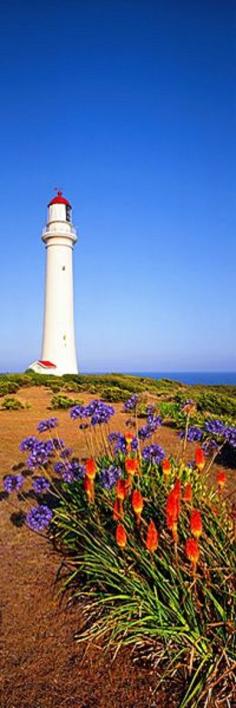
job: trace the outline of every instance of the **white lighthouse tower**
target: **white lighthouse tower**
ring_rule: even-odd
[[[57,195],[48,203],[47,223],[41,235],[46,247],[46,266],[44,316],[42,350],[41,359],[33,363],[30,368],[39,373],[44,373],[58,375],[69,373],[78,374],[76,351],[74,318],[73,275],[73,247],[77,240],[76,231],[72,224],[72,209],[68,200],[58,191]]]

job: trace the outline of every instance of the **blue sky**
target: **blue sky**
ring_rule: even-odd
[[[234,2],[208,1],[203,3],[171,0],[98,0],[30,3],[13,1],[2,6],[1,41],[1,200],[2,204],[0,280],[1,324],[0,370],[21,370],[40,355],[43,309],[44,248],[39,236],[45,221],[46,205],[55,187],[60,187],[73,204],[73,219],[79,230],[79,241],[74,252],[76,325],[80,370],[137,371],[236,370],[235,264],[236,260],[235,175],[235,44],[236,14]]]

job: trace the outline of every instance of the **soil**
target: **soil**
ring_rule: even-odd
[[[55,579],[59,564],[59,559],[50,546],[42,537],[29,531],[21,522],[22,503],[15,497],[7,501],[5,493],[0,493],[0,536],[1,558],[0,594],[2,637],[0,691],[0,708],[121,708],[162,708],[178,706],[174,693],[155,691],[157,676],[150,668],[140,662],[135,663],[131,651],[121,651],[115,659],[104,653],[104,646],[79,646],[73,639],[79,625],[79,607],[69,608],[61,604]],[[0,411],[1,444],[0,449],[0,474],[1,478],[23,459],[18,447],[23,437],[34,433],[38,421],[53,414],[48,409],[53,393],[39,386],[20,390],[17,396],[24,403],[29,403],[31,407],[18,411]],[[59,435],[80,455],[86,454],[83,435],[78,429],[76,422],[71,421],[67,411],[55,411],[60,421]],[[167,453],[179,450],[179,440],[174,429],[162,427],[156,437]],[[112,426],[114,430],[123,430],[126,418],[122,411],[122,406],[117,404],[117,417]],[[233,483],[234,470],[229,470],[229,484]],[[90,400],[92,396],[82,395],[84,401]],[[68,394],[71,398],[76,398],[75,394]],[[191,460],[191,445],[188,452]]]

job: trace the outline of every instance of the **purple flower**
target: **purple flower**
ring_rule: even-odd
[[[53,455],[54,449],[53,442],[51,440],[42,442],[36,440],[36,441],[31,451],[31,454],[27,460],[27,464],[28,468],[32,469],[36,469],[36,468],[46,464],[49,460],[49,458]]]
[[[60,456],[62,459],[66,459],[66,458],[70,457],[70,456],[72,453],[72,449],[68,448],[63,448],[65,449],[61,451]]]
[[[71,461],[57,462],[54,466],[54,470],[62,476],[63,480],[69,483],[73,482],[84,477],[85,473],[85,468],[81,464],[77,458],[73,458]]]
[[[70,411],[70,417],[73,419],[82,418],[84,417],[84,413],[85,407],[82,405],[75,405],[77,406],[73,406]]]
[[[165,454],[163,450],[159,445],[155,444],[151,444],[151,445],[144,448],[142,454],[144,460],[158,465],[164,458]]]
[[[36,494],[40,494],[46,491],[50,488],[50,482],[45,477],[41,476],[42,477],[38,477],[33,480],[32,487],[34,491]]]
[[[65,444],[63,440],[59,438],[53,438],[52,440],[53,446],[55,450],[63,450],[65,446]]]
[[[99,477],[99,481],[102,487],[106,489],[111,489],[117,481],[121,476],[122,472],[120,468],[112,464],[109,468],[101,470]]]
[[[56,473],[61,474],[63,473],[66,467],[66,463],[59,461],[54,465],[54,469]]]
[[[236,448],[236,428],[232,426],[227,426],[229,427],[226,427],[224,436],[226,441],[233,447]]]
[[[13,492],[14,491],[19,491],[23,485],[24,481],[24,477],[20,474],[16,475],[8,475],[4,477],[3,482],[3,486],[5,491],[9,493]]]
[[[203,442],[201,446],[203,450],[206,455],[211,455],[219,446],[217,442],[217,441],[212,438],[209,438]]]
[[[196,426],[190,426],[188,429],[187,436],[187,440],[190,442],[197,442],[201,440],[203,435],[203,433],[200,428],[199,428]],[[179,433],[179,437],[183,439],[185,438],[185,430],[181,430]]]
[[[36,437],[34,436],[28,436],[22,440],[19,446],[19,448],[22,452],[30,450],[32,450],[36,442],[38,442]]]
[[[34,507],[27,513],[26,518],[26,523],[29,527],[31,529],[38,532],[42,531],[49,526],[52,518],[53,514],[51,510],[47,505],[39,505],[38,507]]]
[[[58,419],[55,417],[53,417],[48,419],[40,421],[37,427],[37,430],[41,433],[54,428],[58,425]]]
[[[139,429],[138,434],[139,438],[143,440],[151,437],[153,434],[161,424],[162,420],[160,416],[157,416],[149,415],[147,421],[146,425]]]
[[[224,435],[226,428],[223,422],[219,420],[210,420],[205,423],[205,429],[208,433],[216,435],[220,435],[220,436]]]
[[[133,394],[124,404],[124,411],[127,412],[134,410],[136,408],[138,401],[138,396],[137,394]]]
[[[127,448],[125,437],[124,435],[119,432],[113,432],[108,435],[108,439],[110,443],[114,445],[114,453],[120,452],[125,453]],[[133,451],[137,450],[138,444],[137,438],[136,437],[132,440],[131,444],[131,448]]]

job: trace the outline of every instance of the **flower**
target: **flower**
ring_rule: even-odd
[[[197,447],[195,450],[195,461],[197,468],[201,471],[203,470],[205,463],[205,457],[203,449],[201,447]]]
[[[52,418],[45,420],[40,421],[40,422],[37,427],[37,429],[40,433],[45,431],[50,430],[54,428],[58,425],[58,420],[56,417],[52,417]]]
[[[122,473],[121,469],[114,465],[112,465],[108,468],[104,468],[100,473],[99,477],[99,481],[102,487],[106,489],[111,489],[117,481],[121,475]]]
[[[191,502],[192,500],[192,488],[191,483],[187,483],[184,488],[184,490],[183,497],[182,497],[185,502]]]
[[[162,418],[159,416],[154,416],[153,414],[149,414],[147,420],[147,424],[141,428],[139,429],[138,434],[139,438],[144,440],[152,436],[152,435],[162,423]]]
[[[162,467],[163,473],[164,475],[168,475],[171,470],[171,465],[170,461],[166,458],[165,457],[162,463]]]
[[[135,458],[129,458],[127,457],[125,461],[125,468],[126,472],[130,475],[134,475],[137,469],[138,465],[138,460]]]
[[[190,526],[191,532],[195,538],[199,538],[202,532],[202,521],[201,514],[199,510],[192,510],[191,516],[190,519]]]
[[[123,518],[124,514],[123,510],[122,501],[120,501],[117,497],[114,502],[113,509],[113,520],[118,521],[122,518]]]
[[[36,494],[40,494],[49,489],[50,485],[50,482],[45,477],[41,476],[42,477],[37,477],[33,480],[32,487],[34,491]]]
[[[125,440],[128,446],[130,446],[135,437],[135,436],[131,431],[127,431],[129,432],[126,432],[124,436],[125,438]]]
[[[83,487],[86,494],[88,498],[89,503],[90,502],[94,501],[94,481],[87,476],[86,475],[83,481]]]
[[[4,477],[3,482],[3,486],[5,491],[9,493],[13,492],[14,491],[19,491],[23,485],[24,481],[24,479],[23,475],[19,474],[17,475],[8,475]]]
[[[32,450],[35,444],[36,443],[38,442],[36,437],[34,436],[28,436],[22,440],[19,446],[20,451],[25,452],[23,451]]]
[[[195,567],[198,562],[200,553],[198,542],[196,539],[190,538],[186,540],[185,548],[185,552],[187,557],[191,562],[194,567]]]
[[[124,411],[127,412],[134,410],[136,408],[138,401],[138,396],[137,394],[133,394],[124,404]]]
[[[120,451],[124,453],[125,454],[127,450],[127,446],[126,442],[125,435],[122,434],[118,432],[111,432],[108,436],[108,441],[114,445],[114,452],[116,453]],[[134,451],[136,450],[138,446],[138,442],[136,437],[134,436],[132,441],[131,444],[131,450]]]
[[[168,529],[172,531],[172,535],[175,541],[177,541],[177,523],[180,511],[180,503],[181,485],[180,480],[176,479],[174,486],[169,494],[168,494],[166,506],[166,517],[167,525]]]
[[[96,474],[96,464],[92,457],[86,460],[85,465],[85,471],[88,478],[92,480],[95,478]]]
[[[165,455],[163,449],[158,445],[153,443],[153,444],[144,448],[142,454],[144,460],[157,465],[165,458]]]
[[[146,547],[149,552],[154,553],[156,550],[158,546],[159,540],[159,535],[154,522],[155,521],[151,520],[148,526],[146,539],[145,543]]]
[[[131,501],[132,507],[136,515],[140,518],[143,508],[144,504],[143,497],[140,491],[141,490],[135,489],[132,494],[132,498]]]
[[[75,420],[75,419],[84,417],[84,413],[85,407],[82,405],[78,404],[78,405],[72,407],[70,411],[70,417]]]
[[[48,463],[49,459],[54,453],[54,448],[52,440],[44,441],[44,442],[36,440],[31,450],[31,454],[27,460],[27,465],[29,469],[35,469],[44,465]]]
[[[124,526],[120,523],[119,522],[116,528],[116,542],[119,547],[123,549],[125,548],[127,541],[127,535]]]
[[[125,499],[126,495],[126,482],[124,479],[120,479],[117,481],[116,488],[116,495],[118,499],[122,501]]]
[[[203,433],[201,429],[196,426],[190,426],[188,429],[186,439],[190,442],[197,442],[201,440],[203,436]],[[185,439],[185,430],[181,430],[179,433],[179,437],[183,439],[184,437]]]
[[[42,531],[47,528],[51,521],[53,514],[52,510],[46,505],[40,505],[37,507],[32,508],[27,514],[26,517],[26,523],[32,530],[37,531]]]
[[[216,479],[218,486],[222,490],[227,480],[227,476],[225,472],[222,470],[221,470],[217,472]]]

